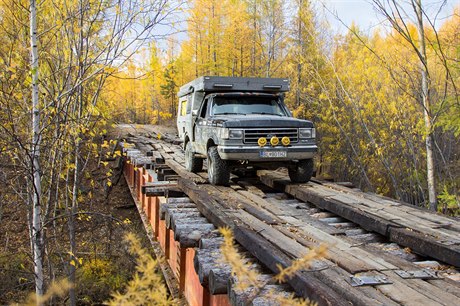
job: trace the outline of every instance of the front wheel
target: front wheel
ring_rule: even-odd
[[[185,154],[185,168],[189,171],[195,173],[196,173],[202,170],[203,166],[203,160],[204,159],[195,157],[195,155],[192,149],[192,145],[190,141],[186,143]]]
[[[291,182],[296,183],[304,183],[308,182],[311,178],[313,174],[313,159],[308,159],[304,160],[301,160],[296,163],[288,168],[288,172]]]
[[[230,177],[230,168],[225,160],[221,159],[217,149],[217,147],[213,146],[208,149],[207,159],[208,177],[209,182],[213,185],[224,185],[228,184]]]

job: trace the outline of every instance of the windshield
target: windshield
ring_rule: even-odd
[[[286,112],[280,103],[278,97],[245,96],[229,97],[218,97],[214,97],[211,109],[211,115],[229,115],[233,114],[238,115],[245,115],[258,114],[282,116],[287,116]]]

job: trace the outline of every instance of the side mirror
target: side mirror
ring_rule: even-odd
[[[197,116],[198,114],[198,110],[196,109],[194,110],[192,110],[192,116]]]

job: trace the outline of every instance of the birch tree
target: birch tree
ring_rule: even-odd
[[[43,272],[43,236],[42,227],[41,204],[41,178],[40,155],[40,117],[38,73],[39,65],[38,57],[37,34],[37,9],[35,0],[30,0],[30,37],[31,59],[32,89],[32,140],[30,154],[31,165],[33,179],[32,180],[33,187],[32,206],[33,206],[32,213],[31,241],[33,256],[35,284],[37,297],[44,294]]]
[[[36,295],[43,295],[47,283],[53,281],[55,274],[50,258],[45,258],[45,254],[50,254],[51,244],[61,253],[61,262],[67,263],[68,276],[71,281],[75,280],[75,255],[78,249],[75,218],[81,213],[79,203],[84,201],[81,182],[93,152],[92,143],[103,135],[104,116],[100,102],[100,94],[108,77],[115,73],[143,46],[153,39],[161,39],[170,30],[163,30],[163,34],[157,32],[158,25],[171,25],[171,15],[182,2],[161,0],[147,1],[139,0],[117,1],[79,0],[38,2],[34,0],[6,0],[0,2],[0,76],[0,104],[1,108],[0,135],[2,167],[1,179],[10,193],[14,194],[17,205],[27,206],[31,254],[32,254]],[[47,233],[61,226],[68,227],[67,238],[54,233],[47,238]],[[70,304],[78,303],[75,294],[71,291]],[[39,41],[47,47],[41,49]],[[69,250],[69,255],[61,250]]]
[[[426,15],[423,10],[421,0],[410,0],[409,4],[412,9],[415,16],[415,22],[418,34],[418,38],[412,35],[405,21],[409,16],[400,2],[393,0],[382,1],[374,0],[373,2],[378,10],[382,13],[396,31],[411,45],[419,60],[420,68],[420,98],[423,109],[425,128],[426,166],[428,194],[429,208],[435,212],[437,209],[437,201],[435,175],[434,146],[434,137],[430,93],[430,74],[426,49],[424,22],[423,20]]]

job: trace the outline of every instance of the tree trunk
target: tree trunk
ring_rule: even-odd
[[[39,298],[44,294],[43,271],[43,235],[41,221],[41,171],[39,159],[40,155],[40,114],[38,84],[38,65],[37,30],[37,21],[36,0],[30,0],[30,31],[31,53],[32,94],[32,146],[30,152],[31,167],[33,176],[32,227],[31,235],[33,256],[35,285],[37,298],[37,304],[40,305]]]
[[[421,0],[415,0],[415,7],[417,18],[417,28],[419,36],[420,50],[420,56],[422,91],[421,93],[424,110],[424,117],[426,137],[425,144],[426,142],[426,155],[427,175],[427,179],[429,202],[429,208],[435,212],[437,209],[437,204],[435,182],[435,175],[433,151],[433,134],[431,116],[430,108],[429,85],[430,80],[429,79],[427,58],[426,53],[425,38],[423,26],[423,16],[421,4]]]

